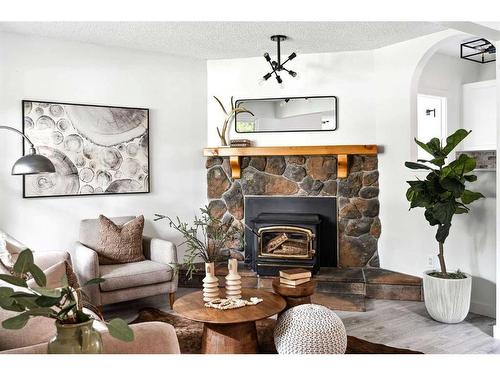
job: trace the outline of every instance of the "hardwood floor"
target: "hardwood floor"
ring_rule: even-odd
[[[474,353],[500,353],[500,340],[492,339],[492,331],[495,320],[491,318],[470,313],[464,322],[457,324],[442,324],[434,321],[428,316],[423,302],[407,301],[367,300],[367,312],[336,311],[343,321],[348,334],[370,341],[387,345],[415,350],[431,354],[449,353],[453,354]],[[168,303],[168,299],[163,296],[156,296],[130,302],[121,303],[104,307],[105,318],[120,317],[128,321],[135,319],[139,310],[145,307],[153,307],[166,311],[171,311]],[[181,288],[177,292],[178,297],[198,289]],[[326,302],[325,298],[322,294],[322,302]]]

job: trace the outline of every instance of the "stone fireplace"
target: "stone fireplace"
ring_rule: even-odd
[[[290,212],[280,209],[281,199],[288,197],[313,197],[320,198],[334,197],[336,224],[326,229],[321,228],[320,237],[324,232],[335,235],[335,248],[330,247],[332,251],[321,249],[320,257],[328,255],[335,261],[323,263],[321,258],[318,265],[313,264],[312,267],[379,267],[377,244],[381,229],[379,215],[378,159],[376,155],[350,155],[348,162],[348,173],[346,178],[337,178],[337,156],[312,156],[298,155],[296,156],[254,156],[241,158],[241,179],[232,179],[230,160],[226,157],[209,157],[206,162],[209,209],[214,215],[225,220],[233,220],[233,224],[242,227],[247,216],[245,204],[250,200],[265,197],[272,197],[278,200],[273,203],[274,211],[261,211],[252,216],[253,224],[259,230],[265,219],[274,223],[285,220],[285,216],[270,218],[258,214],[285,215]],[[245,235],[247,245],[245,249],[232,248],[228,250],[230,256],[253,263],[256,254],[251,251],[261,250],[259,242],[250,252],[248,243],[255,243],[255,235],[247,229]],[[314,214],[321,224],[324,215],[319,212],[298,210],[294,213],[308,215],[307,222],[295,226],[304,229],[314,221]],[[275,239],[277,243],[285,238],[277,239],[285,230],[272,231],[262,230],[266,240],[265,246]],[[288,245],[277,252],[300,252],[288,238]],[[290,235],[291,240],[307,239],[307,232]],[[268,254],[260,259],[277,257]],[[269,223],[261,228],[276,226]],[[283,226],[294,227],[293,222]]]

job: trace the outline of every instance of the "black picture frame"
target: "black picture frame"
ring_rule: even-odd
[[[147,125],[147,131],[146,135],[147,141],[147,163],[148,167],[147,182],[147,191],[116,192],[112,192],[73,194],[39,195],[37,196],[27,195],[26,192],[26,176],[22,175],[23,186],[22,191],[24,199],[54,198],[75,197],[102,197],[114,195],[128,195],[147,194],[151,193],[151,170],[150,147],[150,138],[151,134],[150,121],[150,112],[149,108],[123,106],[82,103],[66,102],[52,101],[32,99],[24,99],[21,101],[22,113],[22,133],[26,135],[25,120],[26,115],[25,110],[25,104],[29,102],[32,103],[56,104],[60,105],[71,106],[96,107],[105,108],[128,109],[142,111],[146,111]],[[24,156],[26,150],[26,146],[23,138],[22,143],[22,151]],[[35,149],[38,145],[34,142]]]
[[[321,95],[319,96],[296,96],[280,97],[258,98],[251,98],[239,99],[235,101],[235,107],[238,107],[242,102],[247,101],[268,101],[275,100],[298,99],[308,99],[317,98],[319,99],[330,98],[334,99],[335,129],[328,129],[324,130],[320,129],[316,130],[286,130],[266,131],[262,131],[242,132],[237,130],[237,114],[235,114],[234,125],[235,132],[239,134],[267,133],[285,133],[308,132],[327,132],[334,131],[338,130],[339,126],[338,111],[338,97],[333,95]]]

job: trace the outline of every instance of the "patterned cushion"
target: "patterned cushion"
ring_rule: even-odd
[[[99,263],[103,265],[128,263],[141,261],[145,260],[142,245],[142,237],[144,225],[144,218],[142,215],[122,225],[118,225],[103,215],[99,215],[99,241],[95,250],[98,253]]]
[[[347,337],[345,328],[340,318],[331,310],[324,306],[312,304],[304,304],[292,308],[280,315],[274,333],[274,339],[277,350],[279,354],[344,354],[347,347]]]

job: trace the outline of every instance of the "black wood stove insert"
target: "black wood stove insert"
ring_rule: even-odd
[[[333,267],[337,265],[337,215],[336,198],[332,197],[245,197],[245,222],[251,229],[247,228],[245,232],[245,247],[246,261],[250,263],[253,270],[260,275],[277,276],[280,269],[299,267],[310,269],[315,273],[322,267]]]

